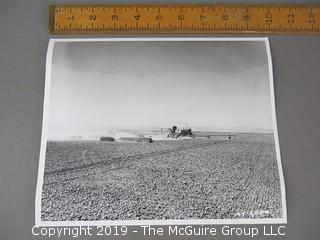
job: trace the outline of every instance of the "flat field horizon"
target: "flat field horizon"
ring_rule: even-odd
[[[121,142],[79,141],[48,141],[47,146],[41,205],[41,217],[43,221],[123,220],[184,219],[234,219],[277,218],[282,217],[281,192],[279,175],[273,134],[238,134],[234,139],[201,139],[170,141],[156,141],[152,143]]]

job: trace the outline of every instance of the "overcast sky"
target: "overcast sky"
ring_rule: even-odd
[[[103,133],[116,129],[139,129],[169,127],[173,125],[183,126],[187,123],[191,128],[215,131],[267,131],[272,129],[272,123],[270,91],[266,48],[264,42],[251,42],[83,42],[55,43],[53,52],[52,75],[50,99],[48,138],[55,138],[69,137],[73,135],[86,135]]]

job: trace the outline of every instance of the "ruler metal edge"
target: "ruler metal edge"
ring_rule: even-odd
[[[219,30],[209,31],[195,31],[169,30],[163,31],[159,30],[153,31],[135,30],[129,31],[131,30],[121,31],[117,30],[95,31],[91,31],[86,30],[82,31],[78,30],[74,31],[70,30],[63,31],[63,30],[56,31],[54,26],[55,24],[55,9],[61,7],[85,7],[89,8],[96,7],[105,7],[107,6],[111,8],[118,7],[134,7],[138,8],[147,7],[193,7],[220,7],[224,6],[229,8],[234,7],[234,8],[239,7],[245,8],[246,7],[269,8],[286,8],[290,9],[299,8],[311,8],[320,9],[320,4],[309,4],[305,3],[297,4],[282,4],[284,3],[276,4],[236,4],[228,3],[206,4],[185,3],[179,4],[161,4],[163,3],[137,4],[133,3],[131,4],[57,4],[49,6],[49,33],[55,35],[71,35],[86,34],[90,35],[97,34],[95,35],[104,34],[172,34],[192,34],[196,35],[203,34],[211,35],[218,34],[224,34],[228,35],[237,34],[252,34],[256,35],[261,34],[288,35],[319,35],[320,31],[301,30],[297,31],[293,29],[288,31],[264,30],[240,30],[238,31],[234,30],[228,31],[224,30],[220,31]]]
[[[55,7],[56,9],[57,5],[50,5],[49,8],[49,33],[54,33],[55,17]]]

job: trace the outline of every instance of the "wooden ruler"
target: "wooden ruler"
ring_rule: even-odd
[[[290,34],[294,33],[309,34],[316,34],[320,33],[320,5],[315,5],[311,6],[307,5],[57,5],[55,6],[50,6],[49,15],[49,32],[55,34],[94,34],[117,33],[173,33],[177,34],[182,33],[192,34],[203,33],[254,33],[277,33]]]

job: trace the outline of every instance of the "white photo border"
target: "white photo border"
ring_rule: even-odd
[[[46,59],[46,67],[43,110],[42,130],[41,137],[40,151],[38,172],[35,201],[35,226],[45,227],[54,226],[103,226],[107,225],[111,226],[116,225],[125,225],[129,226],[146,225],[210,225],[235,224],[287,224],[286,193],[280,151],[277,125],[275,103],[272,60],[269,39],[266,37],[258,37],[252,38],[240,37],[181,37],[161,38],[155,37],[157,38],[53,38],[49,40]],[[268,60],[268,65],[270,88],[270,92],[272,112],[274,137],[281,190],[281,206],[282,218],[249,219],[190,219],[154,220],[118,220],[84,221],[45,221],[41,220],[41,200],[44,175],[46,149],[47,141],[47,133],[49,106],[51,80],[52,74],[52,57],[55,43],[64,42],[144,42],[161,42],[166,41],[170,42],[209,41],[223,42],[232,41],[236,42],[251,41],[260,41],[265,42],[266,49]]]

